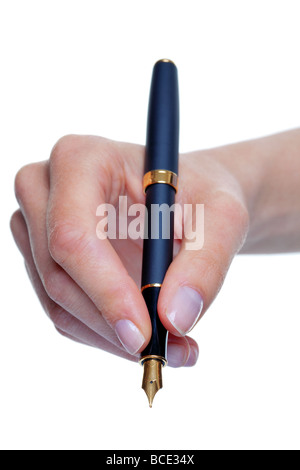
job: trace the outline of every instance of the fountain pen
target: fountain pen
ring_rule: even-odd
[[[168,333],[158,317],[157,307],[159,294],[167,270],[173,259],[174,229],[174,210],[170,210],[175,202],[175,195],[177,191],[179,142],[179,99],[177,66],[170,60],[164,59],[159,61],[154,65],[151,83],[148,111],[145,164],[143,183],[146,201],[145,222],[145,233],[143,246],[142,283],[141,291],[148,309],[152,326],[152,335],[149,343],[141,354],[140,361],[144,369],[142,386],[148,398],[150,407],[152,407],[154,397],[162,385],[162,369],[167,363],[167,345]]]

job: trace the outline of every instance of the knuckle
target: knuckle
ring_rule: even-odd
[[[10,229],[12,233],[17,232],[18,229],[20,224],[20,220],[21,222],[23,218],[23,216],[20,209],[17,209],[12,215],[10,219]]]
[[[29,164],[24,166],[16,173],[14,184],[15,194],[18,201],[23,201],[26,196],[31,185],[30,180],[31,182],[31,177],[34,165],[35,164]]]
[[[243,244],[249,231],[250,219],[249,212],[242,196],[223,191],[218,191],[211,200],[209,204],[216,222],[220,237],[223,239],[223,243],[227,248],[235,254],[239,251]]]
[[[57,268],[45,274],[42,279],[43,285],[47,294],[49,298],[57,304],[61,305],[64,303],[66,295],[65,294],[65,285],[66,275],[61,269]]]
[[[69,339],[71,338],[70,334],[64,331],[55,325],[54,325],[57,332],[58,333],[63,337]],[[72,339],[74,340],[73,337]]]
[[[247,228],[249,221],[249,213],[243,200],[231,194],[225,194],[219,199],[218,204],[220,204],[219,208],[223,213],[226,217],[229,223],[237,227]]]
[[[234,199],[231,203],[231,208],[230,215],[234,222],[238,225],[243,229],[247,229],[249,225],[249,213],[244,204],[235,200]]]
[[[224,213],[227,219],[228,226],[232,228],[234,231],[236,239],[235,249],[236,253],[240,249],[244,242],[248,232],[249,231],[250,219],[249,213],[244,203],[231,196],[227,202],[224,208]]]
[[[80,139],[80,136],[70,134],[62,137],[57,141],[53,148],[51,152],[50,159],[50,163],[55,164],[56,162],[60,162],[63,159],[68,155],[73,153],[78,144],[78,140]]]
[[[63,309],[63,308],[56,304],[54,304],[48,310],[48,315],[50,319],[56,328],[61,330],[67,332],[70,327],[70,314]]]
[[[72,221],[65,221],[62,223],[57,223],[50,229],[49,233],[48,244],[48,248],[51,256],[59,265],[63,265],[71,254],[76,253],[76,255],[80,255],[85,247],[86,242],[86,238],[85,233],[79,230],[77,225]]]

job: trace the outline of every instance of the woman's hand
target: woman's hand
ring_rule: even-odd
[[[20,208],[12,217],[11,228],[16,242],[24,258],[30,279],[44,308],[60,333],[72,339],[132,360],[138,360],[139,353],[144,349],[151,337],[151,324],[146,306],[140,291],[142,252],[142,240],[100,240],[95,233],[98,221],[96,210],[100,204],[107,203],[118,206],[119,196],[128,196],[128,206],[135,203],[145,204],[142,186],[144,155],[144,147],[116,142],[93,136],[66,136],[55,145],[49,161],[31,164],[21,169],[16,176],[15,189]],[[195,341],[186,335],[208,308],[218,293],[234,255],[242,248],[248,229],[249,217],[245,192],[228,164],[223,164],[218,151],[187,153],[180,157],[179,187],[177,198],[178,204],[204,204],[204,245],[197,250],[188,250],[185,239],[176,241],[177,254],[168,271],[160,293],[158,311],[162,322],[169,331],[168,358],[170,365],[174,367],[195,365],[198,357],[198,347]],[[176,220],[176,232],[180,231],[181,220]]]

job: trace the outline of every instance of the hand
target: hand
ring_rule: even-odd
[[[114,354],[136,361],[151,337],[151,325],[147,309],[140,291],[142,240],[99,240],[96,235],[96,209],[102,202],[117,205],[119,196],[127,195],[129,204],[145,202],[142,187],[144,150],[142,146],[114,142],[98,137],[66,136],[55,145],[49,161],[31,164],[21,169],[16,176],[15,189],[20,208],[12,217],[11,227],[14,238],[24,258],[29,277],[44,308],[60,333],[67,337],[88,345],[100,348]],[[170,267],[161,290],[158,307],[161,320],[169,332],[168,356],[169,364],[174,367],[195,365],[198,357],[198,347],[195,341],[186,335],[208,308],[219,291],[231,262],[244,243],[248,228],[249,217],[244,193],[236,177],[212,152],[197,152],[180,156],[180,179],[177,201],[181,204],[205,204],[205,227],[203,248],[196,251],[186,249],[185,240],[177,241],[177,255]]]

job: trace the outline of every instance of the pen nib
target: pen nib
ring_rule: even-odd
[[[163,386],[162,381],[162,361],[155,359],[147,359],[143,365],[144,369],[144,373],[142,387],[148,397],[149,403],[150,408],[152,408],[153,401],[156,394]]]

